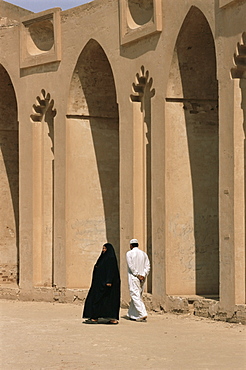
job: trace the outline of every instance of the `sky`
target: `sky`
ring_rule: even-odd
[[[28,10],[32,11],[36,13],[37,12],[43,11],[48,9],[56,7],[60,7],[63,11],[64,10],[78,6],[93,1],[91,0],[5,0],[8,2],[21,7]]]

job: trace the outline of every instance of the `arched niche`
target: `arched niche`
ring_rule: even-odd
[[[119,126],[118,109],[114,79],[110,64],[104,51],[97,41],[91,39],[85,46],[78,59],[71,81],[67,113],[67,166],[66,170],[67,174],[66,231],[67,236],[66,247],[66,268],[67,286],[86,288],[90,285],[91,271],[96,259],[101,251],[102,244],[107,241],[113,244],[119,257]]]
[[[132,28],[134,28],[137,26],[140,26],[145,24],[152,20],[153,20],[154,8],[153,0],[128,0],[128,7],[131,18],[131,19],[128,20],[131,25],[132,23]],[[135,23],[135,27],[134,26]]]
[[[19,240],[19,159],[18,136],[17,102],[13,85],[9,75],[5,68],[0,63],[0,149],[0,211],[1,215],[0,230],[0,250],[1,258],[0,271],[0,284],[12,284],[18,283]]]
[[[219,165],[218,142],[218,89],[216,75],[216,57],[213,36],[209,25],[203,13],[197,7],[191,7],[180,30],[176,43],[170,70],[166,99],[166,153],[167,157],[166,166],[166,193],[167,227],[166,259],[167,275],[166,281],[168,294],[173,294],[217,296],[219,291],[219,233],[218,210],[218,183]]]

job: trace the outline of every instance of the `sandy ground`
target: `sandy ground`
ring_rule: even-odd
[[[1,318],[1,370],[68,369],[141,369],[168,369],[191,370],[195,369],[246,370],[246,326],[213,321],[188,315],[179,316],[171,314],[150,314],[147,323],[141,323],[130,321],[125,318],[126,310],[122,309],[120,323],[115,326],[102,324],[92,325],[84,324],[81,318],[82,307],[78,305],[40,302],[24,302],[0,300]]]

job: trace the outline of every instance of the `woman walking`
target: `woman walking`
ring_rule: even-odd
[[[102,251],[94,267],[91,286],[86,299],[83,314],[83,318],[89,319],[84,322],[90,324],[98,324],[98,318],[108,319],[108,324],[118,324],[120,304],[120,277],[117,260],[113,246],[109,243],[105,243],[103,246]]]

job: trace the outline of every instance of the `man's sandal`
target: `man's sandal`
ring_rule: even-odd
[[[136,319],[136,322],[147,322],[147,317],[142,317],[144,318],[140,318]]]

